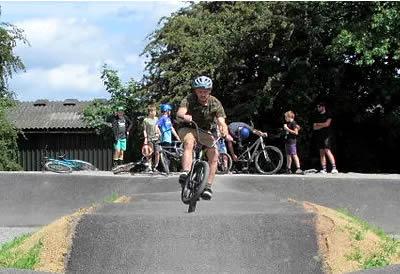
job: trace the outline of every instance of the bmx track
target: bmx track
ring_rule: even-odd
[[[232,273],[324,273],[319,259],[314,224],[314,215],[296,204],[288,202],[289,198],[301,201],[307,201],[334,208],[343,208],[394,235],[400,235],[400,175],[370,175],[356,174],[289,176],[278,175],[274,176],[234,175],[217,176],[214,189],[214,198],[210,201],[200,201],[194,214],[186,213],[187,207],[181,203],[177,176],[114,176],[107,172],[72,174],[65,175],[44,173],[17,173],[7,172],[0,175],[0,228],[34,228],[46,225],[57,218],[97,202],[101,202],[113,193],[132,197],[132,202],[127,204],[104,204],[94,212],[83,217],[77,226],[67,267],[68,273],[187,273],[191,272]],[[392,266],[380,272],[366,271],[358,273],[400,273],[400,267]],[[28,271],[9,270],[0,270],[0,273],[32,273]]]

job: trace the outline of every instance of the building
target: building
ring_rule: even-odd
[[[45,155],[51,157],[66,154],[66,158],[83,160],[91,163],[101,170],[111,170],[113,148],[111,139],[99,134],[83,120],[83,110],[91,102],[87,101],[79,101],[75,99],[68,99],[64,101],[58,101],[38,100],[34,102],[17,102],[17,106],[8,112],[8,118],[19,131],[18,135],[19,161],[24,170],[29,171],[42,170],[42,160]]]

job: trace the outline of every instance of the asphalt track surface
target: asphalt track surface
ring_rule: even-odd
[[[334,208],[343,208],[394,235],[400,235],[400,220],[398,210],[400,206],[400,176],[335,175],[313,176],[272,176],[230,175],[218,176],[215,183],[213,200],[209,201],[200,201],[194,214],[186,213],[187,207],[180,202],[179,189],[176,176],[114,176],[107,173],[66,175],[42,173],[0,173],[0,223],[0,227],[35,227],[44,225],[79,208],[103,201],[113,193],[133,197],[130,204],[103,204],[93,214],[85,215],[76,228],[73,245],[67,266],[68,273],[186,273],[190,272],[203,273],[323,273],[315,237],[314,216],[287,199],[291,198],[301,201],[308,201]],[[392,266],[380,272],[366,271],[358,273],[400,273],[399,266]],[[4,270],[0,273],[31,273],[26,271]]]

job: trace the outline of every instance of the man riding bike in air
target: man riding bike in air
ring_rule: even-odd
[[[183,120],[178,131],[178,134],[184,145],[184,152],[182,158],[182,169],[186,174],[181,175],[180,181],[184,181],[191,167],[193,151],[196,142],[198,142],[206,147],[206,152],[210,169],[210,171],[206,187],[201,197],[209,201],[212,197],[212,192],[211,187],[216,173],[218,157],[218,152],[217,148],[214,144],[214,140],[210,131],[215,119],[221,131],[222,137],[232,141],[232,137],[228,134],[228,128],[225,121],[226,115],[223,107],[219,100],[210,94],[212,89],[212,81],[209,77],[201,76],[195,79],[192,84],[192,88],[194,92],[187,96],[181,103],[177,113],[177,117]],[[197,136],[196,130],[189,125],[192,121],[196,122],[200,129],[199,136]]]

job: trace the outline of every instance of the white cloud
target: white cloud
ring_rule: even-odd
[[[10,82],[10,87],[18,93],[18,99],[27,100],[33,100],[39,98],[74,98],[106,97],[100,76],[101,67],[106,63],[118,71],[123,81],[133,78],[137,80],[141,79],[145,65],[145,57],[139,55],[147,42],[144,38],[153,31],[160,17],[168,15],[189,3],[174,1],[167,1],[159,2],[150,1],[146,2],[19,2],[2,4],[3,12],[2,19],[23,29],[31,46],[18,45],[15,53],[21,57],[27,68],[27,73],[18,73]]]

